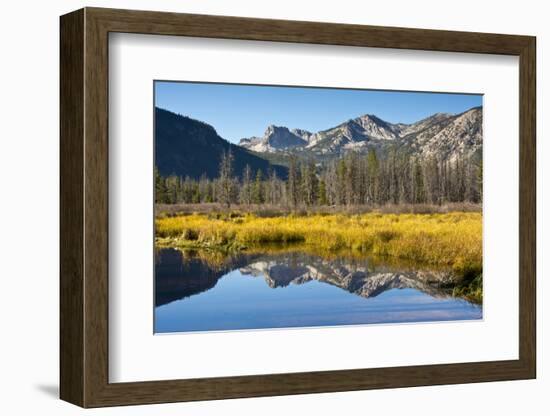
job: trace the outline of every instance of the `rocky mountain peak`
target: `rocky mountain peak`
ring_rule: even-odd
[[[475,107],[457,115],[449,116],[441,121],[436,122],[406,139],[411,142],[421,156],[436,156],[446,159],[452,160],[461,154],[472,154],[481,149],[482,145],[482,107]]]
[[[300,129],[292,129],[291,132],[292,133],[301,138],[307,141],[309,141],[310,137],[314,134],[306,130]]]
[[[390,123],[373,114],[365,114],[342,123],[332,128],[314,133],[300,129],[289,129],[285,127],[271,125],[267,127],[263,137],[242,138],[240,145],[250,150],[262,153],[273,153],[290,150],[303,153],[308,157],[334,157],[350,151],[363,153],[373,148],[383,151],[391,146],[407,149],[411,152],[426,155],[436,154],[446,158],[452,158],[461,153],[476,153],[481,146],[482,107],[476,107],[456,115],[440,112],[413,123]]]
[[[240,145],[250,150],[258,152],[274,152],[280,150],[284,150],[296,147],[304,146],[307,144],[307,140],[300,135],[284,126],[269,125],[265,131],[263,137],[242,138],[239,144]]]
[[[286,127],[281,127],[271,124],[266,129],[264,133],[264,137],[275,134],[279,132],[289,132],[289,129]]]

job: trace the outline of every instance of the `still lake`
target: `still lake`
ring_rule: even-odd
[[[408,267],[404,268],[372,261],[367,258],[329,258],[298,251],[274,252],[224,256],[201,252],[184,252],[168,247],[156,251],[155,268],[155,308],[154,315],[155,333],[326,326],[366,324],[418,322],[482,319],[482,306],[452,296],[453,274],[444,270],[420,270]]]

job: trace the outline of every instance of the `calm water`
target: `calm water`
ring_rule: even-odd
[[[155,333],[247,329],[298,327],[461,320],[482,319],[482,307],[451,296],[454,277],[447,271],[398,270],[394,267],[372,263],[368,260],[332,260],[299,252],[272,254],[241,255],[229,257],[217,257],[203,253],[183,253],[174,249],[160,249],[156,257],[155,294]]]

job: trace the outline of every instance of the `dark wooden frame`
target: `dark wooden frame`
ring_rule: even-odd
[[[527,379],[536,377],[536,283],[535,270],[536,194],[535,159],[536,89],[536,38],[526,36],[443,31],[184,14],[91,8],[85,8],[63,16],[60,20],[60,48],[61,81],[60,102],[61,158],[60,327],[60,395],[62,399],[83,407],[90,407],[310,393],[346,391],[367,389]],[[108,372],[108,33],[115,32],[340,45],[511,55],[519,56],[520,73],[519,132],[520,169],[519,336],[519,360],[281,374],[109,384]]]

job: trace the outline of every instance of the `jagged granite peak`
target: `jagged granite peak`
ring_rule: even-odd
[[[307,133],[312,134],[304,130],[290,130],[286,127],[277,126],[273,125],[269,125],[264,133],[263,137],[242,138],[239,145],[255,152],[270,152],[304,146],[307,144],[307,140],[302,137],[302,135],[308,138]]]
[[[295,129],[297,128],[289,130],[293,133],[293,134],[309,142],[310,137],[314,134],[306,130],[300,129]]]
[[[357,118],[351,121],[359,125],[363,130],[363,134],[368,136],[369,138],[383,140],[394,140],[399,138],[398,130],[394,126],[394,125],[383,120],[372,114],[368,114]]]
[[[458,155],[465,154],[472,155],[481,150],[482,144],[482,107],[475,107],[460,114],[445,118],[430,125],[422,130],[404,137],[404,141],[408,143],[413,151],[423,157],[437,156],[443,159],[454,160]]]
[[[435,114],[420,120],[417,122],[410,124],[401,124],[395,125],[397,128],[401,137],[416,133],[439,123],[444,122],[450,120],[453,116],[453,114],[447,113],[435,113]]]

